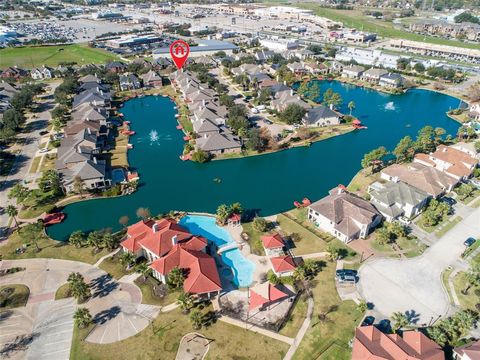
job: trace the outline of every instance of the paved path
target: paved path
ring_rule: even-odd
[[[295,338],[283,360],[289,360],[292,358],[310,326],[311,321],[313,313],[314,301],[312,297],[309,297],[307,303],[307,315],[304,321]]]
[[[480,237],[480,207],[474,210],[452,229],[439,239],[422,255],[416,258],[403,260],[389,259],[373,259],[365,263],[359,270],[360,280],[358,288],[363,297],[369,302],[373,303],[377,311],[388,317],[395,311],[407,312],[415,324],[428,324],[447,314],[450,309],[450,302],[441,281],[441,273],[447,267],[457,263],[458,259],[465,249],[463,242],[469,237]]]
[[[160,308],[156,306],[141,304],[142,296],[140,289],[135,284],[118,282],[108,276],[106,272],[89,264],[73,261],[54,259],[27,259],[23,260],[7,260],[0,262],[0,269],[15,267],[26,267],[24,271],[0,277],[0,286],[10,284],[24,284],[30,288],[30,296],[26,307],[14,309],[7,319],[0,319],[0,331],[4,325],[14,330],[0,334],[0,349],[19,335],[35,334],[35,338],[26,349],[27,359],[30,349],[51,355],[50,359],[68,359],[71,343],[73,327],[73,313],[78,306],[72,299],[54,300],[56,291],[62,284],[66,283],[68,275],[72,272],[80,272],[91,287],[92,296],[88,301],[80,306],[88,308],[94,319],[95,327],[86,340],[93,343],[110,343],[125,339],[136,334],[145,328],[158,315]],[[52,344],[65,351],[52,354],[48,350]],[[61,331],[61,337],[55,330]]]

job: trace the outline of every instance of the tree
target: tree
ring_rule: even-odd
[[[226,106],[228,110],[229,107],[230,108],[235,105],[234,101],[232,97],[226,94],[224,94],[219,97],[220,106],[221,105]]]
[[[206,152],[202,150],[198,150],[192,154],[192,161],[194,161],[200,163],[204,163],[209,161],[210,157],[209,153]]]
[[[323,100],[324,104],[335,107],[339,106],[343,101],[342,96],[338,93],[336,93],[330,88],[325,91],[325,92],[323,96]]]
[[[409,324],[409,321],[407,317],[404,313],[400,312],[394,312],[391,317],[391,321],[393,324],[392,329],[394,333],[403,328]]]
[[[256,128],[252,128],[248,130],[247,135],[248,139],[247,137],[246,145],[247,149],[254,150],[260,152],[261,152],[265,149],[266,143],[265,139],[261,136],[261,134],[260,129]]]
[[[258,232],[262,232],[262,233],[268,230],[268,222],[264,219],[266,218],[258,217],[258,216],[254,218],[252,224],[253,229]]]
[[[394,156],[395,155],[397,163],[406,162],[408,162],[412,160],[415,153],[415,144],[411,137],[409,136],[405,136],[405,137],[401,139],[393,151]]]
[[[238,202],[231,204],[229,208],[230,214],[237,214],[241,215],[243,213],[243,209],[241,204]]]
[[[136,213],[137,217],[142,218],[144,221],[150,218],[151,216],[150,209],[141,207],[137,209]]]
[[[340,249],[337,247],[333,245],[328,245],[327,247],[328,257],[330,261],[335,261],[339,259],[340,255]]]
[[[187,314],[193,306],[194,302],[194,300],[191,294],[187,292],[183,292],[178,296],[177,301],[177,305],[178,303],[181,308],[183,313]]]
[[[79,303],[84,301],[90,294],[90,288],[88,284],[84,281],[84,277],[80,273],[76,272],[77,273],[71,273],[68,278],[67,282],[69,286],[70,292],[72,295]]]
[[[63,193],[60,177],[56,170],[48,170],[43,172],[38,184],[43,193],[51,192],[53,196],[58,196]]]
[[[217,222],[221,224],[222,225],[224,225],[231,214],[230,211],[229,207],[225,204],[221,204],[217,209],[216,214]]]
[[[18,212],[17,208],[13,205],[9,204],[11,205],[7,205],[6,210],[7,215],[13,219],[15,223],[15,228],[18,228],[18,224],[17,219]]]
[[[375,231],[376,238],[378,243],[382,245],[385,244],[390,243],[391,239],[391,235],[386,226],[379,228]]]
[[[373,173],[376,171],[374,170],[378,168],[378,165],[382,163],[382,159],[387,155],[388,155],[388,152],[385,147],[381,146],[365,154],[364,157],[361,162],[361,167],[365,168],[372,166],[371,171]]]
[[[279,114],[279,119],[284,122],[290,125],[297,124],[301,123],[302,119],[305,115],[306,111],[303,107],[297,104],[291,104],[286,107],[286,109]]]
[[[305,98],[315,102],[320,98],[321,92],[320,86],[318,81],[313,81],[311,82],[303,82],[300,86],[297,91],[301,96]]]
[[[432,126],[426,126],[419,130],[415,144],[418,151],[420,152],[429,153],[434,151],[435,149],[435,132]]]
[[[414,66],[414,68],[415,72],[420,73],[424,73],[425,71],[425,67],[421,62],[417,62]]]
[[[357,306],[357,308],[361,313],[365,313],[368,309],[368,304],[363,300],[361,300]]]
[[[437,199],[433,199],[429,202],[428,206],[422,215],[422,219],[425,226],[435,226],[445,218],[451,211],[451,206],[445,202],[436,200]]]
[[[15,131],[25,122],[25,118],[22,113],[14,109],[7,109],[3,114],[2,123],[3,127],[5,127]]]
[[[480,141],[476,141],[474,144],[475,150],[478,152],[480,152]]]
[[[81,231],[77,230],[79,231],[75,231],[70,235],[69,239],[69,243],[77,248],[79,248],[84,244],[85,240],[85,234]]]
[[[42,237],[44,229],[43,225],[40,220],[39,222],[30,224],[25,226],[21,228],[21,236],[27,241],[29,241],[33,243],[36,249],[36,252],[40,252],[41,250],[38,243],[38,240]]]
[[[74,192],[80,194],[80,197],[83,198],[83,192],[85,185],[83,179],[78,175],[77,175],[73,178],[73,182],[72,184]]]
[[[456,193],[460,196],[461,200],[464,200],[470,196],[471,196],[474,191],[474,187],[472,185],[464,183],[463,183],[456,189]]]
[[[146,279],[151,270],[150,267],[148,267],[147,263],[143,262],[136,266],[136,271],[140,273],[142,275],[143,281],[146,281]]]
[[[463,295],[467,295],[469,290],[472,286],[480,286],[480,265],[478,264],[472,264],[468,271],[464,274],[464,278],[466,282],[465,287],[462,291]]]
[[[20,184],[15,184],[12,188],[8,194],[8,198],[15,198],[18,204],[21,204],[30,196],[31,192],[27,187]]]
[[[123,227],[127,227],[127,226],[129,222],[129,217],[125,215],[120,217],[119,222]]]
[[[357,106],[356,105],[354,101],[350,101],[347,106],[350,112],[350,117],[352,114],[353,109]]]
[[[434,130],[434,135],[435,133],[434,140],[434,141],[436,145],[440,144],[442,140],[442,136],[445,135],[446,131],[445,129],[440,127],[436,127]]]
[[[85,328],[89,325],[90,325],[92,321],[92,317],[88,309],[86,308],[79,308],[75,311],[74,316],[75,323],[80,329]]]
[[[127,271],[130,270],[131,267],[134,262],[135,262],[136,258],[135,254],[134,254],[130,252],[127,251],[123,252],[120,258],[120,262],[124,265]]]
[[[192,326],[194,330],[198,330],[202,327],[203,323],[203,316],[201,312],[197,310],[194,310],[190,315],[190,317],[189,317],[192,324]]]
[[[180,268],[176,266],[169,272],[167,278],[167,282],[170,287],[174,289],[180,288],[183,284],[185,279],[185,275],[184,271]]]
[[[89,246],[93,246],[95,252],[98,252],[100,248],[103,244],[103,234],[99,231],[92,231],[88,234],[87,239],[87,245]]]
[[[118,237],[112,236],[114,235],[110,232],[112,231],[104,231],[102,237],[102,243],[107,249],[112,250],[118,247],[119,243]]]
[[[270,269],[267,273],[267,281],[268,281],[273,284],[276,285],[281,283],[281,279],[271,270]]]

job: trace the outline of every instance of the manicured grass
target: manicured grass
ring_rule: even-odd
[[[20,210],[19,215],[20,218],[25,219],[30,219],[35,218],[46,212],[51,211],[54,207],[54,205],[50,203],[46,203],[48,204],[40,204]]]
[[[463,291],[466,287],[467,282],[465,278],[465,272],[459,272],[453,280],[455,291],[459,300],[461,307],[467,309],[475,310],[475,305],[480,303],[480,294],[475,292],[480,292],[480,287],[471,286],[467,294],[464,294]]]
[[[434,44],[454,46],[465,48],[476,49],[478,45],[471,43],[465,43],[454,40],[449,40],[421,34],[412,33],[405,30],[394,28],[392,23],[390,22],[383,21],[364,16],[359,10],[340,10],[324,8],[314,4],[308,4],[307,3],[294,5],[302,8],[314,10],[316,15],[325,17],[335,21],[343,22],[345,26],[355,28],[364,31],[377,33],[379,36],[387,38],[397,38]]]
[[[304,297],[300,295],[300,297],[297,301],[294,306],[295,306],[290,315],[289,320],[285,323],[283,327],[279,333],[288,337],[295,338],[306,317],[307,311],[307,303]]]
[[[83,330],[75,329],[70,357],[73,360],[100,359],[104,360],[139,359],[153,359],[174,360],[181,338],[186,334],[193,331],[188,316],[182,314],[181,310],[177,309],[167,313],[161,313],[150,326],[138,334],[120,342],[101,345],[89,343],[81,340],[88,334],[89,329]],[[197,332],[212,340],[206,359],[236,359],[240,360],[247,359],[263,359],[278,360],[282,359],[288,349],[288,345],[284,343],[238,327],[217,321],[207,328],[203,328]],[[211,310],[211,306],[201,311],[205,313]]]
[[[49,66],[57,66],[63,62],[75,62],[78,64],[89,64],[93,63],[102,64],[117,58],[117,56],[101,49],[91,48],[84,44],[71,44],[73,45],[50,46],[31,46],[10,48],[0,49],[0,68],[5,68],[9,66],[17,66],[27,68],[31,68],[44,65]]]
[[[252,222],[248,222],[250,223],[242,223],[243,231],[248,234],[249,238],[248,242],[250,246],[250,249],[253,254],[264,256],[265,254],[263,244],[261,240],[261,236],[264,235],[264,234],[253,229]]]
[[[443,271],[441,276],[442,280],[442,282],[449,298],[451,304],[452,303],[453,305],[453,298],[450,289],[448,280],[451,273],[452,273],[453,269],[451,266]]]
[[[462,217],[458,216],[457,216],[444,225],[442,228],[435,232],[435,234],[437,237],[441,237],[444,235],[456,225],[460,222],[462,221]]]
[[[28,300],[30,292],[29,288],[27,286],[20,284],[11,284],[5,285],[0,287],[0,310],[10,309],[13,308],[21,307],[25,306]]]
[[[458,198],[463,204],[467,204],[471,202],[475,199],[480,196],[480,189],[474,189],[474,190],[471,195],[465,198],[465,199],[458,197]]]
[[[93,264],[102,256],[106,255],[109,251],[105,249],[95,254],[94,255],[92,248],[88,247],[77,248],[67,243],[69,242],[63,242],[52,240],[42,233],[38,237],[38,244],[41,250],[40,252],[37,252],[35,247],[29,239],[22,237],[22,228],[12,234],[1,248],[1,254],[4,259],[15,259],[38,258],[54,258],[84,262]],[[27,244],[26,252],[21,253],[16,253],[16,248],[22,248],[23,244]]]
[[[44,156],[44,159],[40,167],[39,172],[43,172],[47,170],[50,170],[55,168],[56,154],[48,154]]]
[[[400,251],[403,251],[403,255],[408,258],[417,256],[423,253],[427,246],[414,237],[404,237],[396,240],[396,244],[400,249]],[[387,255],[387,256],[400,257],[399,253],[395,252],[394,248],[394,244],[380,244],[375,238],[371,243],[372,248]],[[375,234],[371,235],[375,237]]]
[[[480,247],[480,239],[477,239],[476,242],[466,249],[462,255],[462,258],[465,258],[475,251],[476,249]]]
[[[129,139],[129,137],[125,135],[119,134],[115,139],[114,148],[108,152],[111,154],[110,162],[112,167],[128,167],[127,147]]]
[[[298,360],[325,359],[346,360],[351,358],[351,349],[348,344],[353,337],[355,328],[357,327],[363,316],[353,301],[348,301],[342,302],[337,293],[334,279],[335,263],[327,263],[327,266],[318,274],[314,280],[312,291],[315,303],[312,322],[303,340],[300,344],[294,356]],[[325,319],[321,322],[318,317],[319,314],[326,314]]]
[[[42,157],[40,156],[38,156],[33,159],[33,160],[30,167],[29,172],[30,173],[32,174],[37,172],[38,170],[39,164]]]
[[[70,287],[68,283],[66,283],[64,284],[58,288],[55,294],[55,300],[58,300],[68,298],[73,296],[70,293]]]
[[[369,169],[367,170],[360,170],[352,179],[346,188],[351,192],[358,194],[356,195],[362,196],[367,193],[367,190],[370,185],[379,179],[379,173],[371,174]]]
[[[118,280],[119,279],[124,276],[130,274],[135,271],[134,270],[133,266],[129,271],[126,270],[126,266],[121,264],[120,262],[118,252],[116,255],[109,257],[105,259],[99,264],[99,268],[103,270],[109,274],[114,278]]]
[[[176,302],[178,297],[181,292],[177,291],[169,290],[165,297],[160,297],[155,295],[154,292],[153,287],[160,284],[157,280],[150,276],[148,276],[145,282],[143,279],[144,278],[140,277],[134,282],[140,289],[142,293],[142,303],[161,306],[165,306]]]

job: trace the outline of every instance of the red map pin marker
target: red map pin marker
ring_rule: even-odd
[[[188,45],[185,41],[181,40],[176,40],[171,44],[170,49],[170,53],[173,60],[178,69],[181,69],[185,63],[189,55],[190,50]]]

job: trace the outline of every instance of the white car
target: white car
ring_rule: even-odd
[[[409,225],[411,224],[411,220],[406,217],[402,216],[403,217],[399,217],[398,220],[401,223],[405,225]]]
[[[39,153],[45,153],[49,151],[48,147],[46,147],[41,149],[40,148]]]

